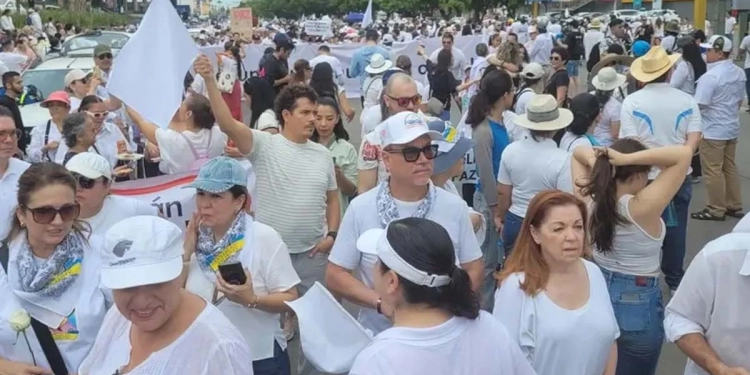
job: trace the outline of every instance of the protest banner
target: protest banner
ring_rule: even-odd
[[[314,36],[325,36],[332,35],[332,24],[330,21],[322,20],[307,20],[304,24],[304,29],[306,34]]]
[[[252,8],[233,8],[230,13],[230,27],[232,33],[238,33],[244,37],[248,38],[252,36],[253,32],[253,25]]]
[[[417,50],[420,44],[424,45],[428,53],[442,48],[441,38],[427,38],[421,40],[402,43],[395,43],[389,48],[391,61],[395,61],[399,55],[406,55],[412,60],[412,76],[417,80],[428,86],[426,63],[424,59],[417,54]],[[350,67],[352,59],[355,53],[364,44],[329,45],[332,56],[338,58],[345,70],[344,87],[348,98],[359,98],[361,89],[359,77],[351,77]],[[259,63],[264,51],[268,46],[257,44],[251,44],[246,47],[243,63],[248,72],[248,77],[258,77]],[[476,56],[476,45],[482,42],[486,42],[484,36],[457,36],[455,40],[454,47],[462,51],[467,60],[467,67],[470,67]],[[299,59],[312,60],[318,53],[318,47],[322,44],[314,43],[298,43],[288,60],[290,68]],[[208,46],[200,48],[203,53],[210,57],[223,50],[223,46]]]

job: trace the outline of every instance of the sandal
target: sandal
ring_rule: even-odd
[[[744,217],[745,215],[746,214],[740,211],[742,211],[741,209],[737,209],[731,210],[727,209],[726,211],[726,215],[735,218],[740,219]]]
[[[704,209],[704,210],[697,212],[691,214],[691,218],[698,220],[711,221],[725,221],[726,217],[724,216],[716,216],[712,214],[707,210],[709,209]]]

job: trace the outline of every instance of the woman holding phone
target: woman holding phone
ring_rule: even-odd
[[[246,209],[250,206],[250,196],[247,190],[247,173],[237,160],[222,156],[212,159],[201,168],[197,178],[188,186],[196,189],[196,211],[187,228],[184,246],[184,260],[188,265],[186,289],[197,294],[218,307],[244,337],[252,350],[254,375],[291,375],[290,363],[283,331],[280,324],[280,313],[290,311],[284,302],[295,300],[299,296],[295,287],[300,281],[292,265],[287,247],[277,232],[269,226],[256,222]]]

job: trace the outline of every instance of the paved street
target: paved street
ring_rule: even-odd
[[[738,221],[734,219],[729,219],[724,222],[696,221],[691,219],[688,232],[686,266],[705,244],[715,238],[731,231],[734,226]],[[743,201],[746,209],[750,208],[750,163],[741,162],[750,160],[750,130],[746,129],[747,125],[750,121],[750,114],[744,113],[744,106],[741,118],[743,126],[739,142],[740,146],[737,151],[738,171],[741,177]],[[686,358],[675,345],[665,343],[660,360],[658,375],[679,375],[683,373]],[[360,108],[359,99],[350,101],[350,105],[357,110],[355,122],[346,126],[351,137],[351,141],[357,148],[360,143],[361,126],[358,121]],[[704,183],[693,185],[693,193],[690,213],[703,209],[706,201],[706,191]],[[290,344],[290,352],[292,356],[293,374],[296,374],[296,367],[298,352],[299,340],[297,336]],[[454,109],[452,116],[453,123],[457,124],[460,119],[459,113]],[[665,304],[669,298],[667,289],[664,285]],[[582,68],[582,73],[586,74]]]

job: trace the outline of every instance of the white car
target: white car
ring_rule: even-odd
[[[51,93],[55,91],[59,91],[64,89],[64,78],[67,73],[74,69],[78,69],[88,72],[94,68],[94,61],[92,56],[85,57],[60,57],[47,60],[43,62],[35,68],[25,71],[22,76],[24,86],[33,85],[39,90],[41,96],[45,98]],[[40,102],[20,107],[20,111],[24,125],[28,132],[34,127],[40,125],[44,126],[50,118],[48,110],[40,106]]]
[[[110,46],[115,54],[128,42],[132,34],[124,32],[114,31],[94,31],[80,34],[66,38],[61,47],[61,55],[80,57],[78,56],[93,56],[94,48],[99,44],[104,44]]]
[[[632,22],[638,20],[640,17],[640,11],[632,9],[625,9],[621,10],[617,10],[612,12],[615,16],[615,17],[623,20],[627,22]]]
[[[664,22],[675,21],[679,21],[680,17],[674,10],[670,9],[663,9],[659,10],[653,10],[647,11],[647,17],[654,20],[660,17]]]

